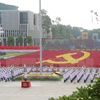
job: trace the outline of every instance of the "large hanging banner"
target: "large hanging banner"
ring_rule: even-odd
[[[82,35],[82,39],[88,39],[88,33],[87,32],[83,32]]]

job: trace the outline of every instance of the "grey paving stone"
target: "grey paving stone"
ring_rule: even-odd
[[[53,97],[57,98],[58,96],[69,95],[74,91],[76,90],[76,87],[84,86],[87,84],[85,83],[63,83],[62,81],[60,82],[48,82],[50,81],[43,82],[37,81],[33,81],[31,82],[32,86],[29,88],[21,88],[21,82],[0,82],[0,100],[48,100],[48,98]]]

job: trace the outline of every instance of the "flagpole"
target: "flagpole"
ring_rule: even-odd
[[[42,74],[42,24],[41,11],[41,0],[39,0],[39,13],[40,25],[40,74]]]
[[[93,10],[91,10],[91,21],[93,24]]]

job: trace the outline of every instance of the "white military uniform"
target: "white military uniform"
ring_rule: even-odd
[[[27,68],[25,64],[24,65],[24,80],[27,81]]]

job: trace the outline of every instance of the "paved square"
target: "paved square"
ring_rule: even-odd
[[[57,98],[58,96],[69,95],[74,91],[76,90],[76,87],[84,86],[87,84],[85,83],[75,83],[77,84],[71,83],[63,83],[62,81],[60,82],[53,82],[55,81],[51,82],[46,81],[42,82],[38,81],[33,81],[31,82],[32,86],[29,88],[21,88],[21,82],[0,82],[0,100],[48,100],[48,98],[53,97]]]

